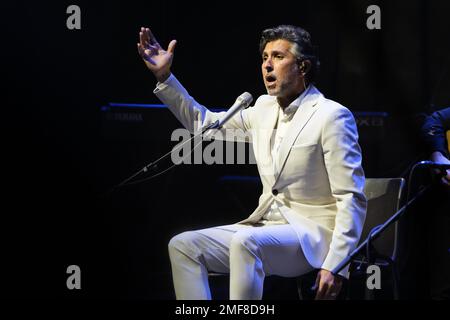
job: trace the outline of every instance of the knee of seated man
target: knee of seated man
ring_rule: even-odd
[[[185,252],[187,251],[192,252],[196,245],[197,235],[195,232],[189,231],[188,231],[178,234],[171,238],[168,244],[169,252],[174,252],[178,251]]]

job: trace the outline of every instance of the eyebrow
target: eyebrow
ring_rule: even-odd
[[[282,51],[276,50],[274,50],[270,52],[271,55],[275,55],[280,54],[284,55],[287,53]],[[269,55],[269,53],[265,51],[262,54],[262,56]]]

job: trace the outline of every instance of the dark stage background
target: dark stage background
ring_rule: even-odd
[[[171,148],[170,133],[181,125],[164,109],[103,107],[111,103],[159,104],[152,92],[156,82],[137,54],[138,31],[141,26],[150,26],[164,48],[171,39],[177,39],[173,71],[195,98],[207,106],[227,109],[244,90],[256,96],[264,93],[258,48],[261,29],[281,24],[294,24],[307,28],[319,49],[321,71],[317,86],[326,96],[339,102],[364,118],[364,112],[377,112],[375,120],[370,117],[359,127],[367,177],[407,176],[409,165],[424,157],[416,131],[423,115],[450,105],[449,29],[450,1],[353,1],[306,0],[279,2],[259,2],[125,1],[3,1],[2,6],[2,101],[2,163],[3,175],[1,229],[2,295],[9,297],[45,298],[120,298],[173,299],[167,244],[172,236],[184,230],[234,222],[247,216],[256,204],[259,190],[244,183],[238,187],[247,198],[238,202],[219,179],[226,175],[256,176],[256,167],[251,165],[183,165],[152,181],[102,197],[103,192]],[[82,289],[70,291],[66,287],[66,267],[73,264],[80,265],[82,273]],[[381,7],[381,30],[368,30],[366,7],[375,3]],[[73,3],[81,7],[81,30],[68,30],[66,8]],[[114,112],[143,117],[141,122],[114,119]],[[413,285],[408,297],[427,297],[418,285]],[[418,275],[411,271],[411,279]]]

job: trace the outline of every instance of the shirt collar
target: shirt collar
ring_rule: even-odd
[[[311,85],[309,85],[302,93],[299,97],[298,97],[287,107],[284,110],[282,109],[284,116],[289,117],[293,115],[297,110],[301,104],[302,101],[307,94],[311,87]]]

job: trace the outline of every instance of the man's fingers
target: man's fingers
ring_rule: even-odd
[[[140,43],[137,43],[137,48],[140,55],[142,56],[143,50],[142,52],[142,47]]]
[[[141,27],[140,34],[139,32],[140,37],[140,41],[141,45],[145,48],[147,48],[152,45],[156,46],[160,46],[159,45],[156,40],[157,39],[151,39],[154,38],[149,29],[147,28]]]
[[[327,299],[336,299],[338,294],[340,290],[340,287],[336,285],[331,285],[333,286],[328,286],[328,287],[324,295],[324,298]]]
[[[141,43],[138,43],[137,45],[138,51],[141,57],[141,58],[145,59],[145,52],[143,47]]]
[[[143,31],[142,30],[139,34],[139,37],[141,46],[145,48],[148,44],[147,42]]]
[[[146,28],[142,27],[141,30],[143,41],[146,43],[144,44],[149,44],[150,42],[149,36]]]
[[[143,46],[142,44],[138,43],[138,49],[141,55],[145,55],[152,56],[156,54],[158,54],[158,49],[154,46],[149,45],[147,46]]]
[[[145,47],[141,45],[143,44],[138,43],[137,45],[139,54],[140,54],[143,59],[147,59],[150,54],[150,50],[146,49],[145,48]]]
[[[320,300],[324,299],[324,298],[327,288],[326,286],[320,284],[318,289],[316,293],[315,300]]]
[[[169,53],[173,54],[176,46],[177,42],[176,40],[172,40],[169,44],[168,46],[168,50],[167,50]]]
[[[141,27],[140,34],[139,32],[140,40],[140,44],[146,49],[150,48],[153,50],[161,50],[162,48],[154,36],[149,28],[147,28]],[[173,47],[175,46],[173,43]],[[170,48],[170,43],[169,46]]]
[[[320,271],[319,274],[316,280],[316,285],[315,285],[317,289],[315,300],[320,300],[324,298],[324,295],[328,287],[326,283],[322,281],[321,280]]]
[[[147,32],[145,32],[147,39],[147,40],[149,43],[150,44],[156,46],[160,49],[161,47],[156,39],[149,28],[146,28],[145,31]]]
[[[145,52],[149,50],[144,49],[142,45],[139,42],[137,45],[138,51],[142,59],[149,62],[154,65],[156,65],[156,62],[152,59],[150,55]]]
[[[153,35],[150,29],[148,28],[144,28],[144,32],[148,41],[150,42],[148,43],[152,43],[153,41],[154,36]]]
[[[311,289],[311,290],[316,291],[318,289],[320,281],[320,272],[318,272],[316,278],[315,283]]]

